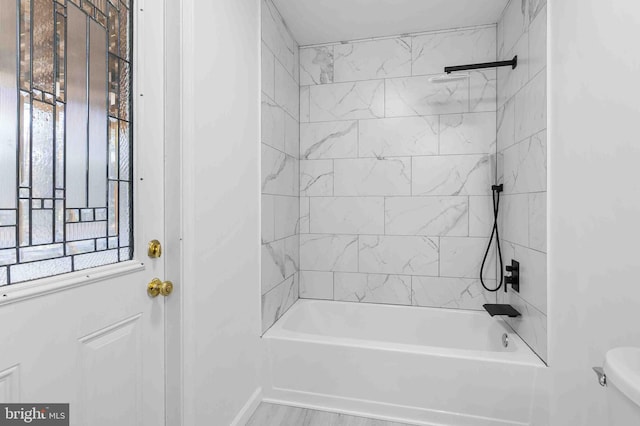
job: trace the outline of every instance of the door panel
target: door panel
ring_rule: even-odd
[[[80,339],[80,363],[82,373],[81,396],[82,417],[85,423],[97,424],[126,424],[131,419],[136,419],[139,425],[142,404],[141,395],[136,390],[143,389],[142,376],[142,337],[143,331],[141,321],[142,313],[136,315]],[[92,418],[92,413],[100,412],[104,407],[103,402],[109,400],[114,407],[118,407],[107,423],[98,419],[98,423]]]
[[[75,426],[156,426],[165,424],[165,335],[165,297],[151,298],[147,293],[147,284],[154,278],[166,279],[164,272],[165,255],[157,259],[147,258],[146,243],[155,238],[164,243],[164,189],[163,126],[157,125],[164,120],[164,53],[162,39],[164,20],[163,2],[150,2],[145,8],[142,1],[135,1],[134,26],[134,77],[133,82],[135,127],[133,157],[130,162],[133,166],[133,260],[25,283],[0,286],[0,402],[43,403],[70,403],[70,423]],[[98,174],[88,180],[102,187],[109,170],[104,170],[105,175]],[[91,266],[92,255],[73,259]],[[8,150],[0,149],[4,165],[6,152],[11,152],[15,161],[15,149]],[[127,199],[124,188],[120,188],[123,199]],[[127,228],[126,223],[120,220],[120,226]]]
[[[9,402],[13,402],[18,400],[19,392],[19,370],[18,366],[14,366],[1,371],[0,372],[0,400]]]
[[[150,299],[146,293],[146,281],[151,272],[143,269],[124,276],[42,296],[0,307],[0,323],[10,325],[1,329],[0,338],[3,343],[0,355],[0,368],[11,367],[0,374],[0,396],[2,402],[70,402],[72,425],[159,425],[164,423],[163,390],[164,385],[163,328],[164,300]]]

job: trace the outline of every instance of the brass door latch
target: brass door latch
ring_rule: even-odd
[[[173,291],[173,283],[170,281],[162,281],[158,278],[154,278],[148,285],[147,292],[150,297],[156,297],[159,295],[166,297],[170,295]]]

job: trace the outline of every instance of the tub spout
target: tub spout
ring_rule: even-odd
[[[500,316],[506,316],[514,318],[522,315],[519,312],[509,304],[484,304],[483,306],[485,309],[492,317],[497,315]]]

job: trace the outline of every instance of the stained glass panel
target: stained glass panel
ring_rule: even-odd
[[[31,0],[20,0],[20,10],[19,29],[18,29],[20,40],[20,87],[25,90],[29,91],[31,88],[31,10]],[[4,50],[6,46],[3,44],[2,49]]]
[[[8,5],[3,4],[0,10],[0,43],[2,47],[0,54],[0,180],[2,187],[0,193],[0,209],[16,209],[16,162],[15,158],[17,146],[16,124],[17,118],[17,108],[18,102],[16,94],[17,86],[17,55],[18,51],[16,46],[18,38],[16,16],[19,5],[14,2]],[[3,215],[0,211],[0,223]]]
[[[32,108],[32,118],[31,122],[32,130],[32,153],[31,157],[32,165],[32,179],[31,183],[32,191],[32,197],[37,198],[53,198],[54,156],[53,137],[54,131],[53,106],[39,101],[34,101]]]
[[[0,227],[0,249],[15,247],[15,242],[16,236],[15,231],[16,231],[15,227]]]
[[[0,226],[11,226],[16,224],[16,214],[15,210],[3,210],[1,211],[0,212]]]
[[[132,243],[131,96],[131,5],[129,0],[9,0],[0,10],[0,105],[2,116],[0,127],[0,177],[3,187],[0,196],[0,286],[86,269],[132,259]]]
[[[54,74],[55,70],[54,61],[54,37],[55,25],[54,2],[50,0],[33,0],[33,11],[32,22],[33,26],[32,67],[32,87],[44,92],[50,93],[54,93]]]

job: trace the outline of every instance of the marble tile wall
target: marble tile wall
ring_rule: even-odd
[[[503,255],[506,265],[513,259],[519,260],[521,267],[521,293],[499,293],[500,303],[510,303],[523,314],[522,318],[508,321],[513,328],[541,358],[547,359],[547,277],[546,207],[547,175],[546,96],[546,27],[547,21],[545,0],[511,0],[498,23],[498,53],[500,61],[518,55],[518,66],[514,71],[504,67],[498,71],[498,117],[497,128],[498,174],[504,183],[505,191],[502,200],[500,227],[503,241]]]
[[[443,66],[496,60],[496,25],[300,48],[300,210],[299,287],[300,297],[348,301],[482,310],[482,304],[496,301],[496,296],[481,290],[478,274],[492,225],[490,187],[494,180],[496,167],[497,73],[495,69],[473,72],[470,79],[442,84],[430,83],[429,77],[443,72]],[[488,286],[495,286],[496,271],[492,267],[486,274]],[[526,123],[522,131],[527,131],[535,123]],[[490,265],[496,262],[492,251]]]
[[[261,204],[262,233],[261,252],[262,332],[266,331],[277,319],[281,317],[298,298],[299,280],[299,190],[300,167],[299,154],[300,150],[299,101],[299,48],[275,6],[270,0],[262,0],[262,57],[261,158],[262,177],[261,186],[262,197]]]

